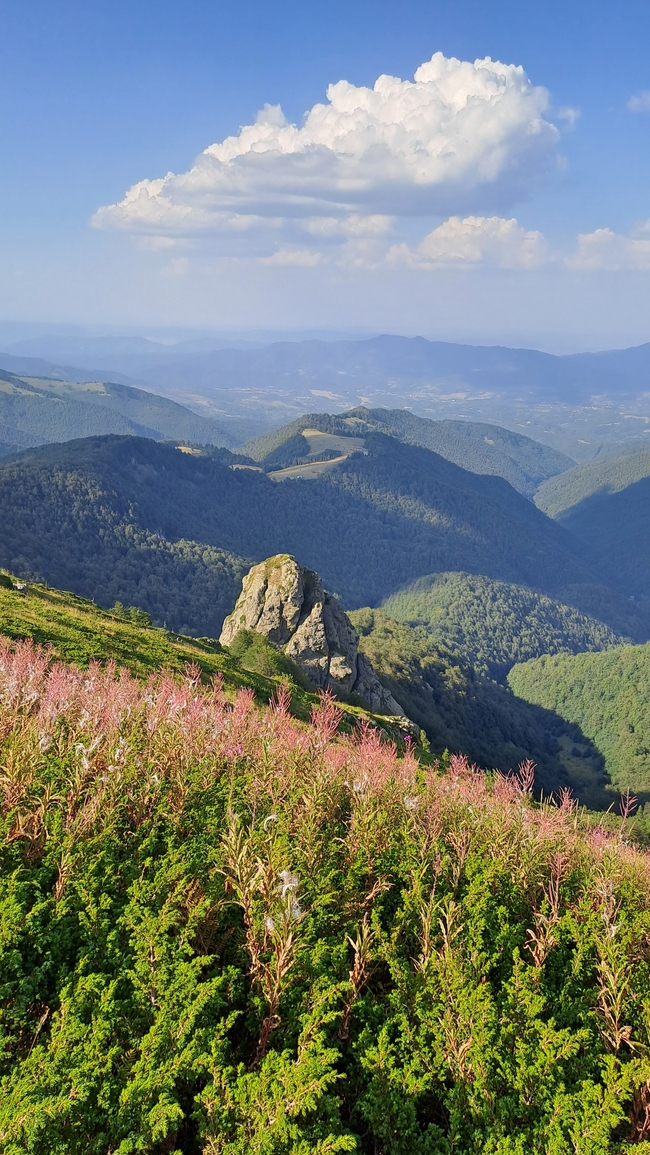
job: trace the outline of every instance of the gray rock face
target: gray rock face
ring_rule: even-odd
[[[358,649],[358,636],[347,616],[332,596],[325,591],[319,575],[303,568],[289,555],[277,555],[253,567],[244,579],[242,590],[232,614],[225,619],[220,639],[221,644],[228,646],[242,629],[253,630],[266,636],[297,664],[316,687],[347,695],[355,693],[372,712],[404,717],[404,711],[380,681],[369,660]]]

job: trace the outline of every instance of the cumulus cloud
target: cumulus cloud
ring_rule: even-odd
[[[633,112],[650,112],[650,90],[643,90],[640,94],[634,95],[628,100],[627,105],[628,109]]]
[[[287,122],[279,106],[265,106],[253,124],[243,127],[238,134],[206,148],[188,172],[138,181],[119,203],[100,208],[91,221],[96,227],[180,237],[200,233],[234,237],[263,247],[271,236],[299,244],[298,234],[336,239],[388,232],[393,218],[504,209],[523,196],[554,159],[558,130],[544,117],[549,101],[546,89],[532,85],[522,67],[483,59],[471,63],[437,54],[417,69],[413,82],[382,74],[372,88],[356,86],[344,80],[329,86],[326,103],[314,105],[301,127]]]
[[[464,218],[454,216],[432,231],[413,250],[404,244],[392,247],[387,254],[388,260],[405,262],[413,267],[454,266],[474,266],[478,264],[489,264],[504,268],[532,268],[547,262],[550,258],[548,246],[540,231],[526,231],[515,219],[471,216]]]
[[[650,270],[650,220],[641,224],[629,235],[619,234],[608,228],[600,228],[590,233],[578,235],[575,253],[565,261],[568,267],[580,270]]]

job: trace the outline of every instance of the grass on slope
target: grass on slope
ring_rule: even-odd
[[[582,803],[594,809],[606,808],[611,802],[602,756],[577,725],[568,724],[560,715],[520,700],[508,689],[469,667],[422,631],[394,621],[382,611],[364,608],[349,615],[360,635],[360,646],[404,710],[427,734],[434,753],[439,754],[445,749],[462,753],[481,766],[507,772],[529,757],[537,764],[537,785],[547,793],[569,786]]]
[[[221,674],[233,688],[252,684],[258,692],[269,692],[269,685],[243,675],[237,664],[216,640],[185,637],[163,629],[143,626],[101,609],[85,599],[38,584],[29,584],[24,594],[0,586],[0,633],[15,640],[30,638],[38,644],[51,646],[54,658],[84,667],[93,661],[113,661],[126,668],[135,676],[143,678],[154,670],[163,668],[181,673],[188,663],[196,664],[205,676]],[[277,675],[280,670],[271,670],[266,674]]]
[[[205,681],[219,675],[228,694],[249,687],[260,701],[268,702],[282,684],[290,685],[292,714],[306,721],[319,699],[300,669],[261,635],[242,631],[230,648],[221,647],[215,639],[184,636],[162,629],[136,623],[140,612],[135,611],[133,621],[122,611],[111,613],[76,595],[29,583],[24,593],[4,587],[5,576],[0,572],[0,635],[15,641],[31,639],[37,644],[50,647],[53,658],[84,668],[96,660],[103,664],[114,662],[142,680],[153,672],[162,670],[181,675],[189,665],[197,666]],[[346,702],[339,702],[343,728],[354,728],[364,717],[399,741],[414,729]]]
[[[584,500],[596,494],[617,493],[650,475],[650,446],[641,445],[621,454],[603,456],[584,463],[544,482],[535,493],[535,504],[550,517],[561,519]]]
[[[403,623],[423,627],[432,640],[459,656],[464,662],[501,681],[513,665],[541,655],[566,651],[574,653],[589,650],[604,650],[625,641],[603,623],[524,586],[496,581],[481,575],[461,573],[442,573],[425,576],[386,599],[381,605],[388,615]]]
[[[621,647],[603,653],[545,656],[514,667],[508,677],[509,686],[519,698],[554,712],[580,727],[604,755],[607,772],[619,791],[628,788],[650,802],[650,645]]]

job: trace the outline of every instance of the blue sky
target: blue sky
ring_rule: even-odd
[[[650,147],[650,9],[643,3],[380,2],[239,3],[4,0],[0,52],[0,315],[3,319],[127,326],[182,325],[220,329],[307,328],[415,332],[444,339],[502,340],[553,347],[596,347],[650,340]],[[435,53],[470,65],[484,58],[524,68],[524,81],[508,71],[501,120],[455,115],[474,74],[444,62],[422,77],[422,115],[434,141],[439,106],[430,103],[427,90],[447,76],[452,105],[444,106],[444,130],[463,163],[447,172],[444,147],[430,143],[423,170],[408,138],[409,158],[381,132],[369,152],[359,134],[377,132],[367,120],[341,143],[339,120],[353,114],[382,73],[408,82]],[[251,130],[253,143],[215,151],[199,170],[201,188],[184,178],[202,152],[253,125],[262,107],[280,105],[286,122],[302,132],[292,143],[275,111],[269,129]],[[327,100],[328,85],[347,80],[340,112],[305,137],[304,115]],[[124,200],[127,189],[171,172],[182,178],[146,195],[148,217]],[[415,87],[385,98],[377,116],[399,124]],[[259,158],[260,138],[279,158]],[[318,172],[306,178],[304,166],[316,157]],[[485,111],[489,100],[469,92]]]

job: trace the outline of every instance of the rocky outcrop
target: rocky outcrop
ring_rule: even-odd
[[[359,652],[357,632],[333,596],[325,591],[318,574],[303,568],[289,555],[277,555],[253,567],[243,580],[243,587],[232,614],[224,621],[220,642],[227,647],[242,629],[252,630],[262,634],[279,647],[300,667],[315,687],[332,690],[345,696],[356,694],[366,707],[377,713],[404,716],[404,712],[392,695],[382,684],[367,657]]]

